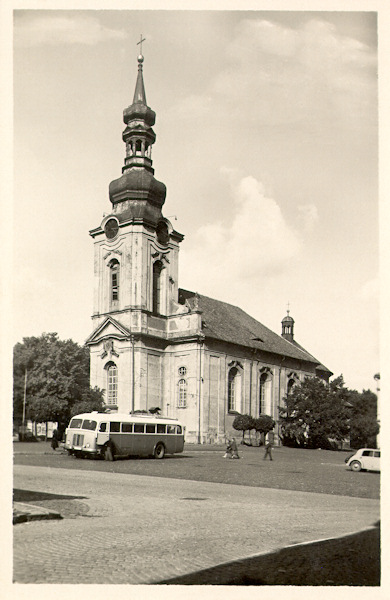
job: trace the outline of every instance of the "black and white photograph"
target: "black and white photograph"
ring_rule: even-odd
[[[291,3],[196,4],[42,3],[4,7],[9,89],[4,113],[11,122],[3,144],[9,224],[3,238],[13,257],[4,270],[3,313],[10,376],[3,403],[5,428],[12,429],[9,456],[7,576],[11,598],[45,591],[99,598],[108,593],[124,597],[232,597],[245,594],[296,597],[342,587],[343,597],[381,597],[387,580],[381,537],[381,448],[385,436],[381,429],[386,393],[382,311],[385,307],[383,274],[384,204],[380,175],[386,128],[381,129],[380,69],[389,62],[378,60],[387,16],[381,2],[313,3],[297,8]]]

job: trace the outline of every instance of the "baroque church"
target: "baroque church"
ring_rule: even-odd
[[[125,128],[122,135],[126,148],[122,176],[110,183],[109,196],[112,207],[99,226],[90,231],[94,244],[94,300],[92,317],[94,329],[87,341],[91,357],[90,384],[105,390],[105,401],[107,409],[124,413],[160,407],[162,415],[179,419],[185,427],[187,442],[210,443],[223,442],[232,432],[232,423],[237,413],[253,415],[268,414],[276,421],[275,442],[278,443],[278,408],[293,386],[307,377],[317,376],[327,382],[332,373],[294,340],[294,320],[289,314],[283,319],[281,335],[275,333],[237,307],[178,287],[179,246],[184,238],[163,215],[162,210],[166,196],[166,186],[155,179],[151,153],[156,138],[153,128],[156,114],[147,104],[143,76],[143,55],[138,57],[138,72],[133,102],[123,113]]]

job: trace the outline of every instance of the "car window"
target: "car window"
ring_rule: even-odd
[[[99,431],[102,432],[106,432],[107,428],[107,424],[106,422],[102,422],[100,425]]]
[[[378,457],[379,459],[380,455],[380,451],[374,451],[374,457]]]
[[[368,450],[364,450],[362,453],[362,456],[372,456],[372,452]]]

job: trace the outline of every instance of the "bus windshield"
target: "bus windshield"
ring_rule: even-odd
[[[82,429],[94,431],[96,428],[97,422],[93,420],[85,419],[84,420],[82,425]]]

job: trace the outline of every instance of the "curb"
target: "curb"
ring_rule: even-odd
[[[35,520],[40,520],[61,519],[63,518],[60,513],[46,509],[42,507],[24,503],[19,502],[15,502],[13,505],[13,524],[23,523]]]

